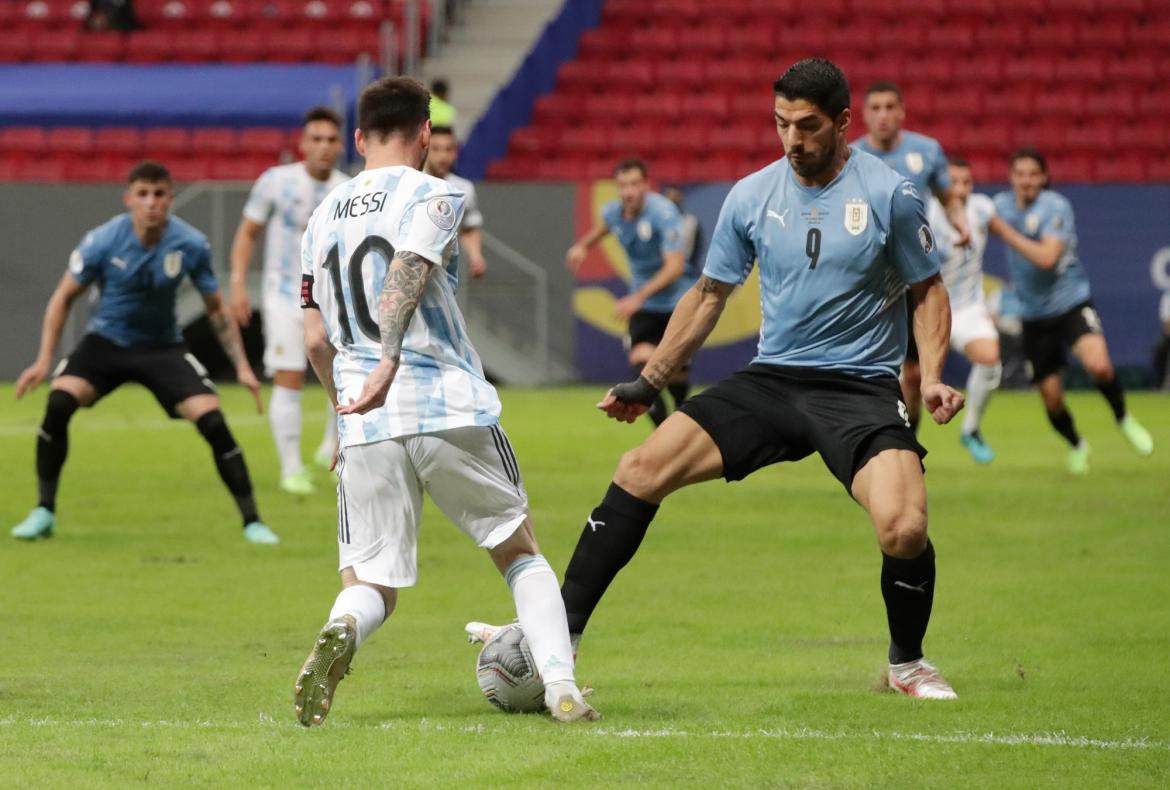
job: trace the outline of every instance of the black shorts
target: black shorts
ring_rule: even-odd
[[[628,327],[628,340],[630,349],[641,343],[649,343],[656,346],[661,343],[671,316],[671,312],[656,312],[641,310],[630,316]]]
[[[1087,301],[1063,313],[1053,317],[1022,321],[1024,353],[1031,371],[1031,379],[1034,383],[1063,370],[1066,363],[1065,351],[1085,334],[1103,334],[1101,321],[1091,301]]]
[[[908,449],[924,459],[927,452],[912,432],[898,381],[893,375],[874,379],[823,370],[754,364],[684,402],[678,409],[694,419],[713,440],[722,454],[725,480],[741,480],[759,468],[782,461],[797,461],[817,451],[828,468],[849,492],[856,472],[878,453],[887,449]]]
[[[204,368],[182,343],[156,347],[122,347],[102,336],[92,333],[86,335],[65,361],[59,375],[75,376],[87,380],[95,389],[99,400],[126,382],[138,382],[148,389],[172,418],[178,417],[174,407],[191,396],[216,393],[215,389]]]

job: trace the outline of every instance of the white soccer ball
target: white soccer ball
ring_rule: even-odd
[[[537,712],[544,709],[544,684],[538,672],[526,639],[518,624],[511,624],[502,628],[484,643],[476,661],[476,674],[478,685],[491,704],[507,712]]]

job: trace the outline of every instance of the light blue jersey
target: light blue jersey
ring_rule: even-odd
[[[994,199],[995,208],[1000,217],[1020,233],[1035,241],[1045,238],[1058,238],[1065,247],[1055,267],[1045,270],[1031,263],[1021,255],[1005,245],[1009,268],[1016,292],[1022,306],[1022,317],[1028,321],[1060,315],[1089,300],[1091,296],[1088,275],[1077,254],[1077,238],[1071,205],[1065,197],[1049,190],[1043,190],[1032,204],[1022,208],[1017,205],[1014,193],[1007,191],[997,194]]]
[[[646,193],[643,209],[632,219],[623,219],[621,200],[614,200],[602,207],[601,218],[626,252],[631,273],[631,292],[638,290],[662,269],[664,252],[683,252],[685,243],[682,232],[682,218],[676,206],[668,199],[657,193]],[[685,273],[681,277],[649,297],[640,308],[644,311],[670,313],[692,283]]]
[[[941,146],[934,138],[910,131],[901,131],[897,145],[887,152],[871,146],[865,136],[852,143],[852,148],[875,156],[891,168],[913,183],[920,196],[926,201],[932,193],[936,194],[951,188],[951,179],[947,168],[948,162]]]
[[[801,186],[785,158],[737,182],[724,202],[709,249],[703,275],[724,283],[744,283],[757,259],[760,271],[762,322],[758,352],[753,362],[839,371],[867,377],[896,376],[904,357],[907,343],[906,288],[939,272],[939,264],[923,204],[914,186],[876,158],[855,150],[839,175],[823,189]]]
[[[458,284],[458,230],[464,209],[464,197],[444,181],[403,165],[366,170],[332,191],[314,212],[302,241],[302,304],[320,309],[332,345],[337,349],[333,374],[339,399],[343,402],[358,398],[368,374],[379,364],[382,354],[377,305],[390,261],[396,252],[410,251],[434,264],[421,299],[403,338],[400,365],[384,405],[365,414],[345,415],[339,422],[342,447],[467,426],[497,424],[501,406],[494,388],[485,378],[479,356],[470,341],[454,295]]]
[[[87,329],[123,347],[170,345],[182,340],[175,313],[176,292],[184,277],[189,277],[197,289],[204,294],[216,293],[218,286],[212,267],[209,242],[201,232],[177,217],[169,217],[160,241],[149,249],[143,247],[133,228],[129,214],[121,214],[89,232],[71,255],[69,265],[70,274],[83,286],[97,282],[101,299]]]

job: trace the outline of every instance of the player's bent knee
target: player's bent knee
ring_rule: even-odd
[[[55,389],[50,391],[47,401],[44,423],[62,426],[67,424],[74,413],[81,405],[73,393],[63,390]]]
[[[654,463],[644,445],[632,449],[623,455],[614,476],[614,482],[627,492],[641,499],[649,501],[659,501],[663,487],[662,465]]]
[[[878,538],[881,549],[887,555],[900,558],[913,558],[919,556],[926,547],[927,541],[927,520],[925,512],[917,508],[906,508],[877,525]]]
[[[201,394],[189,397],[179,403],[175,407],[175,412],[184,419],[196,423],[209,414],[219,412],[220,404],[217,396],[209,394]]]

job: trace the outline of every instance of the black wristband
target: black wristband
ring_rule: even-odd
[[[639,376],[635,381],[615,385],[612,389],[613,395],[620,401],[648,406],[652,405],[659,396],[659,389],[655,387],[643,376]]]

